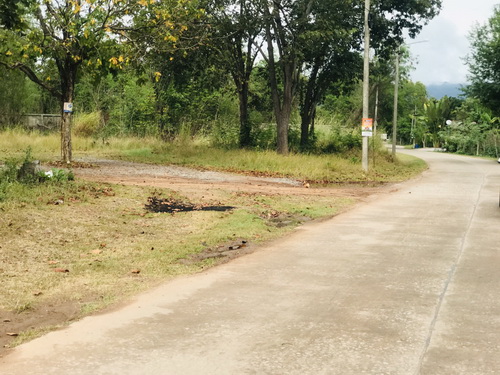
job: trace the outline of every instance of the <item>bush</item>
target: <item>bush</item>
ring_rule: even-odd
[[[352,150],[359,150],[362,145],[362,138],[358,129],[348,128],[349,127],[334,126],[329,135],[318,136],[316,147],[316,151],[320,153],[345,153]]]
[[[50,181],[57,182],[71,181],[74,180],[74,173],[70,170],[68,171],[61,169],[54,168],[48,171],[45,171],[40,168],[40,161],[32,159],[30,147],[25,152],[24,160],[12,159],[6,161],[4,166],[0,168],[0,201],[6,200],[9,192],[13,185],[18,184],[28,185],[33,184],[38,184]]]
[[[86,113],[75,115],[73,125],[73,131],[75,135],[80,136],[87,137],[96,136],[101,127],[101,111],[95,111],[97,112]]]

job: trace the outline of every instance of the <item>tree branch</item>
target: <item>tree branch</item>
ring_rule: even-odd
[[[57,98],[62,99],[62,93],[54,88],[48,85],[40,79],[32,69],[28,66],[22,63],[18,62],[11,65],[0,61],[0,65],[2,65],[10,69],[15,69],[19,70],[25,74],[30,80],[49,92]]]

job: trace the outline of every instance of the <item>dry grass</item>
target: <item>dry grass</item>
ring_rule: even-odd
[[[292,229],[298,222],[281,227],[272,224],[265,215],[270,212],[286,214],[292,217],[307,217],[314,218],[333,215],[351,204],[352,200],[321,197],[275,197],[259,194],[232,194],[217,190],[205,203],[221,203],[237,207],[234,211],[222,212],[193,211],[174,214],[147,213],[144,208],[148,196],[159,195],[165,197],[178,195],[170,191],[137,187],[107,186],[80,183],[79,194],[74,193],[64,196],[51,195],[39,196],[32,202],[5,203],[0,206],[0,279],[3,286],[0,291],[0,309],[19,312],[35,309],[42,303],[56,303],[70,300],[80,304],[82,313],[86,313],[176,275],[193,273],[213,264],[215,260],[189,261],[191,257],[207,248],[237,239],[244,239],[254,243],[276,237]],[[64,204],[54,206],[53,202],[56,197],[64,200]]]
[[[375,162],[370,155],[370,171],[366,174],[361,167],[360,155],[355,154],[343,155],[306,155],[302,154],[278,155],[272,151],[230,150],[213,148],[203,142],[182,142],[166,144],[155,138],[118,138],[114,137],[103,140],[73,136],[73,152],[75,158],[90,156],[122,159],[132,161],[159,164],[171,164],[198,167],[221,171],[242,172],[291,177],[303,180],[326,183],[361,182],[389,182],[402,181],[419,174],[427,167],[422,160],[399,154],[397,162],[392,162],[388,153],[384,150],[377,151]],[[60,148],[58,135],[54,134],[45,135],[31,134],[18,130],[3,131],[0,137],[0,153],[9,156],[19,156],[30,146],[33,154],[43,160],[53,160],[58,158]]]

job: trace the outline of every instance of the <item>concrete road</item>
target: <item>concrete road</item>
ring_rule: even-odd
[[[107,374],[357,374],[467,374],[500,374],[500,210],[499,206],[500,166],[496,162],[422,151],[410,151],[430,162],[430,170],[417,180],[400,185],[397,192],[377,198],[329,221],[300,228],[296,233],[255,253],[199,275],[178,279],[141,296],[131,304],[116,312],[87,318],[62,330],[25,344],[0,361],[1,375],[52,374],[90,375]]]

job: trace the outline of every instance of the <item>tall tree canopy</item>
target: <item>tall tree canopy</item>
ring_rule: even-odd
[[[267,51],[265,58],[269,65],[270,83],[278,132],[278,153],[288,153],[287,138],[292,106],[297,93],[298,84],[301,74],[308,74],[317,84],[308,87],[302,107],[302,144],[307,143],[308,123],[312,122],[315,106],[324,90],[315,85],[325,85],[325,79],[334,81],[349,75],[343,67],[347,66],[353,69],[357,66],[351,53],[362,45],[363,14],[364,2],[355,0],[337,0],[333,2],[324,0],[276,0],[269,3],[263,2],[262,7]],[[403,40],[403,36],[406,31],[411,37],[415,37],[423,26],[438,13],[441,6],[441,0],[375,0],[372,4],[370,20],[372,35],[372,45],[376,47],[379,53],[389,55]],[[315,76],[323,71],[321,79]],[[351,70],[350,75],[356,75],[355,71]],[[341,74],[327,74],[332,71]]]
[[[500,6],[497,5],[492,16],[486,24],[476,27],[470,34],[471,47],[472,51],[470,55],[466,59],[469,70],[469,74],[470,86],[466,89],[469,96],[477,98],[496,115],[500,115]]]

